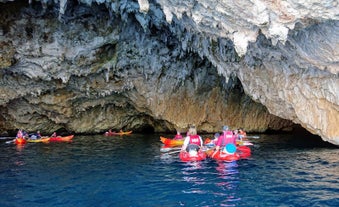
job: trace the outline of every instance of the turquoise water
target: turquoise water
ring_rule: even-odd
[[[11,144],[6,144],[4,140],[0,140],[0,207],[25,206],[45,207],[54,206],[154,206],[268,206],[339,206],[339,148],[327,144],[314,137],[302,138],[290,135],[261,135],[261,139],[253,139],[252,156],[248,159],[230,163],[218,162],[211,160],[193,163],[184,163],[180,161],[177,153],[171,154],[160,152],[161,143],[158,135],[137,135],[106,137],[100,135],[92,136],[75,136],[73,143],[29,143],[22,148],[18,148]]]

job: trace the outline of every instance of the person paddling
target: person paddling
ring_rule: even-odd
[[[241,140],[244,140],[242,139],[246,138],[246,132],[241,128],[240,128],[238,133]]]
[[[186,150],[187,152],[194,151],[198,152],[200,148],[201,148],[203,144],[203,140],[202,140],[201,136],[198,135],[195,126],[191,126],[189,129],[188,134],[187,138],[186,136],[183,145],[181,149],[181,151],[185,151]]]
[[[40,139],[41,139],[42,135],[41,137],[40,131],[35,132],[37,133],[31,134],[30,133],[29,139],[33,140]]]
[[[23,132],[20,128],[17,133],[16,138],[24,138],[23,133]]]
[[[175,140],[179,140],[184,138],[183,137],[179,131],[177,131],[177,133],[173,139]]]
[[[222,135],[220,135],[217,141],[215,151],[212,155],[212,157],[220,150],[224,148],[228,144],[234,144],[232,145],[236,146],[236,137],[234,136],[232,131],[230,131],[228,126],[223,126],[222,132],[223,131]]]

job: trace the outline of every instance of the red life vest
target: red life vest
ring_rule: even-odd
[[[189,144],[194,144],[200,146],[201,146],[201,142],[200,137],[199,135],[189,135],[190,139]]]
[[[224,140],[226,140],[225,147],[228,143],[235,144],[236,144],[236,136],[233,135],[232,131],[226,131],[225,134],[224,133],[226,139]]]
[[[221,147],[223,147],[227,145],[228,143],[235,144],[236,144],[236,138],[233,134],[232,131],[224,131],[224,132],[219,138],[217,142],[217,145]]]

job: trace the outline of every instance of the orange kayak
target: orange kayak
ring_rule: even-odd
[[[16,138],[15,140],[15,144],[20,145],[26,144],[26,139],[22,138]]]
[[[166,146],[172,146],[170,147],[177,146],[182,146],[184,142],[184,139],[177,139],[177,140],[164,137],[160,136],[160,141]]]
[[[62,136],[55,137],[51,137],[49,138],[49,142],[67,142],[72,141],[72,140],[74,136],[75,135],[68,135],[70,136],[66,136],[60,137]]]

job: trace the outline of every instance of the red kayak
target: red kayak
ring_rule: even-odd
[[[206,152],[208,156],[209,157],[213,159],[223,161],[230,162],[238,160],[241,158],[239,153],[236,152],[236,153],[231,154],[225,153],[219,150],[213,157],[213,155],[214,151],[212,150]]]
[[[26,144],[26,139],[22,138],[16,138],[15,140],[15,144],[20,145]]]
[[[231,144],[230,144],[228,149],[222,151],[220,150],[216,153],[214,155],[214,150],[210,150],[206,151],[207,156],[213,159],[218,160],[230,162],[242,159],[248,158],[251,154],[251,150],[249,147],[245,146],[239,146],[235,147],[235,145]],[[227,146],[226,147],[227,149]]]
[[[196,153],[190,153],[186,151],[181,151],[179,155],[179,157],[182,161],[186,162],[195,161],[200,161],[206,159],[206,153],[202,151],[200,151]]]
[[[67,142],[72,141],[72,140],[74,136],[75,135],[68,135],[70,136],[66,136],[60,137],[62,136],[55,137],[51,137],[49,138],[49,142]]]
[[[245,146],[237,146],[237,152],[240,156],[240,158],[244,159],[250,157],[251,153],[251,149],[249,147]]]

